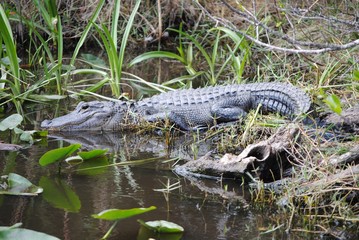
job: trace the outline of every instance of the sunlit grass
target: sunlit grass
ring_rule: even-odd
[[[144,61],[155,58],[166,58],[176,60],[183,64],[189,75],[173,79],[163,83],[165,85],[172,84],[178,82],[190,81],[197,77],[204,75],[207,82],[211,85],[215,85],[226,73],[227,68],[232,68],[237,82],[241,82],[245,67],[249,60],[251,52],[250,46],[245,39],[229,29],[221,27],[210,29],[209,33],[212,34],[214,39],[212,44],[208,46],[206,41],[181,30],[171,29],[171,31],[178,33],[180,37],[179,42],[176,53],[168,51],[154,51],[143,53],[132,60],[128,65],[131,66]],[[227,54],[223,54],[222,43],[225,40],[229,38],[232,44],[226,44],[226,50]],[[203,58],[207,66],[199,63]],[[197,51],[193,51],[195,47]]]
[[[21,86],[19,61],[17,55],[15,42],[12,34],[12,30],[9,22],[8,17],[3,8],[0,4],[0,48],[1,46],[0,54],[0,64],[2,74],[0,82],[3,85],[0,85],[1,89],[0,96],[2,98],[4,97],[12,99],[12,101],[15,105],[18,112],[22,114],[21,100],[18,98],[21,92]],[[5,94],[3,91],[5,87],[9,87],[11,90],[11,95]],[[2,48],[3,43],[5,45],[5,49]],[[8,60],[5,62],[3,61]]]

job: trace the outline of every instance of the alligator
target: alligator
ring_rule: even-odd
[[[239,120],[246,116],[251,109],[255,109],[260,105],[262,113],[267,113],[272,112],[287,116],[292,117],[305,113],[310,109],[311,101],[307,94],[298,88],[288,84],[276,82],[270,82],[268,83],[261,83],[239,84],[170,91],[137,101],[123,101],[119,100],[109,101],[102,101],[80,102],[77,106],[75,110],[66,115],[55,118],[51,120],[44,120],[41,124],[41,128],[57,131],[90,130],[96,131],[100,130],[113,131],[125,129],[131,126],[139,125],[141,121],[154,122],[168,120],[183,130],[194,130],[209,127],[218,124],[232,122]]]

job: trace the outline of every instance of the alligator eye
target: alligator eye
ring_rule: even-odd
[[[85,110],[89,108],[89,105],[87,104],[85,104],[80,107],[82,108],[80,109]]]

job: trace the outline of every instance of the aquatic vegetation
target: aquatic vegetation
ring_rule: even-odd
[[[150,206],[152,207],[144,208],[123,209],[108,209],[101,212],[97,214],[93,214],[92,217],[98,219],[106,220],[111,221],[115,221],[111,227],[107,232],[102,238],[103,239],[107,239],[110,235],[114,228],[120,220],[121,220],[145,213],[151,211],[155,210],[157,208],[154,206]]]
[[[24,130],[19,127],[19,126],[23,121],[23,117],[19,114],[12,114],[0,122],[0,131],[5,131],[9,130],[14,132],[16,136],[19,136],[20,140],[23,141],[30,142],[28,143],[32,144],[38,139],[40,139],[47,136],[47,132],[46,131],[28,130]]]
[[[79,197],[75,191],[64,179],[58,178],[52,178],[44,176],[40,177],[39,185],[43,190],[42,198],[47,201],[51,205],[56,208],[61,209],[68,212],[76,213],[80,211],[81,207],[81,201]]]
[[[38,194],[42,193],[44,189],[33,184],[27,179],[24,177],[14,173],[9,173],[8,175],[0,177],[0,194],[22,196],[38,196]]]
[[[137,220],[141,225],[141,227],[139,231],[137,239],[140,240],[145,240],[153,238],[156,239],[181,240],[184,231],[183,227],[177,224],[163,220],[155,221],[149,221],[145,222],[141,220]]]
[[[35,240],[39,239],[46,240],[59,240],[59,238],[40,232],[28,229],[22,228],[21,227],[22,223],[17,223],[13,225],[8,227],[0,226],[0,238],[3,239],[21,239],[25,237],[26,239],[31,240]]]

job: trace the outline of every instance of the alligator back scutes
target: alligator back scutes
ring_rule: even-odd
[[[172,91],[153,96],[142,100],[138,102],[138,106],[144,106],[158,108],[173,108],[193,105],[200,105],[206,103],[215,103],[215,101],[225,99],[229,97],[241,96],[244,93],[250,93],[254,98],[255,108],[258,104],[262,104],[263,111],[274,112],[278,112],[284,115],[288,115],[304,113],[309,110],[311,102],[308,96],[301,90],[291,85],[277,82],[272,82],[268,83],[236,84],[230,85],[209,87],[194,89],[188,89]]]

